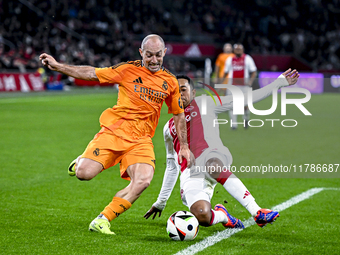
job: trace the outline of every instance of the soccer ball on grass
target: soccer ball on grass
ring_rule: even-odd
[[[199,223],[195,216],[191,213],[187,211],[177,211],[170,216],[167,222],[167,226],[166,229],[168,234],[171,239],[183,241],[192,240],[197,236],[199,228]]]

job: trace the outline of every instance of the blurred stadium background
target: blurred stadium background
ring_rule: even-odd
[[[244,45],[246,53],[251,55],[254,59],[259,71],[282,71],[289,67],[295,68],[302,72],[316,72],[324,74],[325,79],[332,77],[333,85],[329,81],[325,83],[325,91],[339,91],[340,57],[340,22],[338,16],[340,12],[340,2],[336,0],[258,0],[250,2],[243,1],[201,0],[182,0],[166,1],[144,0],[92,0],[88,1],[72,0],[18,0],[8,1],[0,0],[0,69],[2,74],[0,78],[0,91],[23,90],[40,90],[39,80],[33,80],[25,76],[27,86],[20,84],[20,77],[14,76],[13,80],[5,79],[3,73],[36,73],[36,77],[41,76],[45,85],[50,82],[63,81],[59,85],[74,85],[74,81],[41,68],[38,57],[42,52],[50,53],[59,61],[71,64],[92,65],[98,67],[110,66],[123,61],[139,59],[138,48],[142,39],[148,34],[153,33],[161,35],[167,44],[168,50],[164,65],[174,73],[185,73],[194,78],[200,78],[209,75],[217,56],[222,50],[223,44],[227,42],[233,43],[240,42]],[[56,89],[61,88],[53,85],[48,88]],[[18,84],[14,87],[14,80]]]

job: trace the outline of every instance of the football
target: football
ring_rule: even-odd
[[[177,211],[170,216],[167,222],[167,226],[166,229],[168,234],[171,239],[176,240],[183,241],[192,240],[197,236],[199,229],[199,223],[195,216],[191,213],[187,211]]]

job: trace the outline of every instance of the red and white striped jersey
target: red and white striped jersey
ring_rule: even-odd
[[[248,82],[250,75],[250,73],[257,71],[257,70],[256,66],[252,57],[246,54],[243,54],[240,58],[236,57],[236,56],[228,58],[226,61],[224,72],[229,74],[228,75],[229,79],[229,84],[236,85],[246,85]]]
[[[213,99],[209,97],[205,97],[206,105],[207,110],[205,114],[202,114],[202,102],[203,96],[199,96],[194,99],[189,106],[185,107],[185,116],[187,128],[187,138],[190,149],[196,158],[200,156],[204,150],[210,147],[213,148],[217,148],[223,145],[219,135],[219,127],[217,124],[214,128],[213,122],[217,117],[218,113],[232,109],[232,97],[230,96],[222,97],[222,105],[218,104],[216,106]],[[176,158],[177,160],[177,155],[180,149],[180,146],[173,118],[171,118],[165,126],[163,132],[167,150],[167,157]],[[181,171],[185,170],[187,163],[185,159],[184,159],[181,166]]]

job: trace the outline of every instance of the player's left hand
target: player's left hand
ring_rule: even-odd
[[[155,219],[155,218],[159,212],[159,217],[161,216],[162,210],[159,209],[154,206],[152,206],[147,212],[144,216],[145,219],[148,219],[152,214],[153,216],[152,220],[153,219]]]
[[[290,85],[294,85],[298,80],[298,79],[300,76],[297,70],[295,68],[292,72],[290,67],[289,69],[285,71],[282,75],[284,75],[287,80],[289,84]]]

